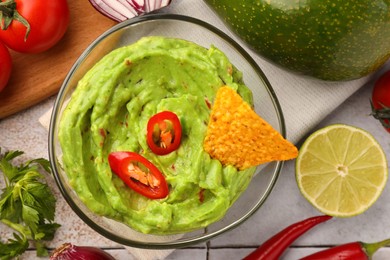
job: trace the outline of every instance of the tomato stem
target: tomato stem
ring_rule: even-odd
[[[370,100],[371,106],[372,111],[371,114],[374,118],[380,121],[382,125],[386,128],[390,128],[390,122],[388,121],[390,118],[390,107],[388,107],[380,103],[379,103],[382,108],[376,109],[373,104],[372,100]]]
[[[27,20],[18,13],[16,4],[15,0],[7,0],[3,2],[0,2],[0,28],[3,30],[7,30],[11,23],[15,20],[23,24],[26,28],[26,33],[24,39],[24,41],[26,41],[31,29],[30,25]]]

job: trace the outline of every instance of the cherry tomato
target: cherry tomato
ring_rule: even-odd
[[[9,80],[11,74],[12,66],[12,62],[10,54],[7,48],[0,42],[0,92],[2,91],[7,84]]]
[[[390,132],[390,71],[387,71],[375,82],[372,94],[372,115],[381,122],[381,124],[385,127],[388,132]]]
[[[10,48],[16,51],[26,53],[37,53],[45,51],[52,47],[62,38],[66,31],[69,23],[69,10],[67,0],[9,0],[1,1],[9,11],[0,11],[3,16],[3,26],[6,20],[12,19],[12,21],[6,29],[0,31],[0,39]],[[28,22],[29,28],[29,33],[27,24]],[[24,25],[21,21],[24,21]]]
[[[132,152],[113,152],[109,154],[108,159],[111,168],[114,173],[123,180],[128,187],[140,194],[151,199],[159,199],[164,198],[168,195],[169,189],[164,176],[156,166],[144,157],[139,154]]]
[[[168,111],[163,111],[152,116],[149,120],[147,126],[147,141],[148,145],[152,152],[158,155],[165,155],[170,153],[178,148],[180,144],[182,131],[180,121],[176,114],[172,112]]]

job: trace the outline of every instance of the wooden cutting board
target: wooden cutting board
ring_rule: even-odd
[[[13,64],[11,78],[7,86],[0,94],[0,119],[1,119],[32,106],[40,102],[57,93],[63,81],[73,64],[90,43],[96,39],[101,34],[117,23],[104,16],[94,9],[88,0],[78,0],[74,1],[68,0],[70,11],[70,23],[67,32],[59,43],[48,51],[38,54],[24,54],[11,52]]]

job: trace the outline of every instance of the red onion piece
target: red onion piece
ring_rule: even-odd
[[[88,0],[96,10],[113,20],[120,22],[146,13],[154,11],[169,5],[172,0]]]
[[[99,248],[93,247],[77,246],[73,245],[70,243],[65,243],[59,247],[51,254],[50,259],[51,260],[115,260],[115,258],[111,256],[111,255]]]

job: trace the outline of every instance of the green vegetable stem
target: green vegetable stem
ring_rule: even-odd
[[[54,222],[56,200],[51,190],[44,180],[44,175],[40,173],[40,165],[46,172],[51,173],[50,164],[46,159],[41,158],[30,160],[18,166],[13,165],[12,160],[24,153],[20,151],[9,151],[2,154],[0,149],[0,170],[3,174],[5,186],[0,195],[0,221],[9,227],[14,230],[13,237],[5,241],[0,241],[0,259],[10,259],[20,255],[27,250],[30,241],[34,243],[37,249],[37,256],[48,256],[48,252],[45,247],[43,241],[52,240],[56,231],[61,226]]]
[[[25,42],[27,38],[31,29],[30,25],[26,19],[20,15],[16,9],[16,4],[15,0],[8,0],[0,2],[0,29],[5,30],[7,30],[12,21],[15,20],[23,24],[26,27]]]

